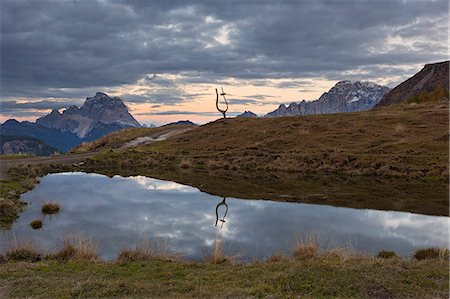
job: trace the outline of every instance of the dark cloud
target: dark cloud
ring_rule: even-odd
[[[278,100],[267,100],[264,98],[253,97],[255,98],[232,98],[228,99],[229,105],[244,105],[261,106],[265,105],[272,104],[278,105],[281,102]]]
[[[79,106],[83,103],[79,101],[73,101],[71,102],[66,100],[64,101],[55,101],[43,100],[41,101],[31,101],[27,102],[9,101],[4,101],[0,102],[0,107],[3,112],[13,112],[16,110],[22,110],[26,109],[33,110],[43,110],[56,109],[58,110],[63,108],[67,108],[72,105]]]
[[[131,102],[142,102],[173,105],[182,101],[195,99],[195,95],[189,95],[183,88],[183,84],[202,83],[212,84],[222,83],[232,78],[259,86],[270,85],[270,79],[279,78],[288,80],[278,84],[277,88],[297,88],[308,91],[308,86],[302,86],[303,79],[319,77],[332,80],[349,79],[366,80],[388,76],[405,78],[418,71],[419,65],[447,59],[448,0],[431,1],[397,0],[365,1],[350,0],[338,1],[193,1],[189,0],[157,1],[94,0],[90,1],[30,0],[1,0],[1,82],[2,98],[27,97],[53,97],[81,99],[105,88],[113,88],[138,82],[150,90],[142,97],[124,92],[122,96]],[[172,74],[174,78],[163,77],[159,74]]]

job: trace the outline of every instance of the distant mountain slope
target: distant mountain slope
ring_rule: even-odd
[[[23,121],[25,122],[19,122],[13,119],[11,119],[0,125],[0,131],[1,135],[8,136],[15,136],[30,137],[38,139],[42,141],[42,142],[59,150],[62,152],[65,152],[69,150],[73,147],[81,143],[80,138],[76,135],[72,133],[68,132],[63,132],[59,129],[43,127],[34,123]]]
[[[42,126],[50,128],[57,128],[64,132],[71,132],[76,134],[81,138],[87,137],[93,130],[97,129],[96,135],[104,135],[115,130],[130,127],[140,127],[140,125],[128,111],[121,99],[117,97],[109,97],[106,93],[97,92],[94,97],[88,97],[83,105],[79,108],[75,106],[70,107],[61,114],[58,110],[54,110],[48,115],[37,119],[36,123]]]
[[[198,125],[189,120],[180,120],[180,121],[169,123],[163,126],[179,125],[188,126],[196,126]]]
[[[59,151],[55,148],[45,144],[40,140],[35,138],[22,136],[10,136],[0,135],[0,141],[1,145],[0,150],[0,154],[4,155],[17,154],[27,154],[37,156],[47,156],[59,153]]]
[[[245,112],[236,116],[237,117],[247,117],[256,118],[259,116],[254,113],[250,111],[245,111]]]
[[[298,104],[292,103],[287,107],[283,104],[278,107],[275,111],[271,112],[265,116],[269,117],[317,114],[329,114],[343,112],[348,112],[369,110],[375,106],[389,89],[388,87],[378,85],[372,82],[363,82],[357,81],[353,83],[350,81],[340,81],[327,92],[323,94],[318,100],[307,102],[308,101],[303,101]]]
[[[449,83],[449,61],[444,62],[434,63],[425,65],[423,69],[412,77],[408,79],[387,93],[376,106],[379,107],[393,104],[397,104],[417,96],[424,95],[428,93],[441,92],[444,97],[446,91],[448,97]]]

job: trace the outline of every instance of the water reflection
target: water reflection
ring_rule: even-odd
[[[221,226],[219,227],[223,228],[223,224],[225,223],[225,218],[227,214],[228,210],[228,206],[225,201],[226,201],[226,198],[224,196],[223,199],[218,205],[217,203],[216,210],[216,217],[215,226],[217,226],[219,218],[218,210],[220,206],[224,206],[225,207],[225,211],[222,218],[220,219],[221,223]]]
[[[102,258],[113,259],[121,249],[132,246],[142,239],[162,238],[169,240],[174,251],[183,253],[186,258],[200,259],[205,247],[213,247],[215,240],[222,240],[230,254],[239,253],[244,259],[263,258],[275,252],[289,252],[293,235],[306,234],[319,230],[325,244],[343,245],[351,242],[357,249],[373,254],[383,249],[395,251],[404,256],[410,255],[414,248],[426,246],[448,246],[448,217],[428,216],[408,213],[342,208],[320,205],[222,198],[201,192],[195,188],[174,183],[140,176],[128,178],[117,176],[111,178],[95,174],[73,173],[69,174],[53,174],[44,177],[35,189],[23,195],[23,199],[30,204],[9,232],[0,231],[0,247],[4,248],[12,233],[19,238],[31,238],[39,246],[53,249],[68,231],[72,234],[84,233],[99,243]],[[40,208],[42,203],[49,200],[57,202],[63,207],[57,217],[45,218],[43,229],[34,230],[29,226],[30,222],[41,217]]]

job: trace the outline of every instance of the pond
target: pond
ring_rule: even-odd
[[[9,231],[0,231],[0,249],[4,249],[12,238],[31,240],[39,248],[54,249],[67,234],[75,235],[80,233],[92,239],[98,244],[101,257],[107,260],[116,258],[121,249],[134,246],[141,240],[162,240],[169,243],[172,250],[181,253],[184,258],[194,260],[201,259],[206,249],[213,247],[216,242],[222,242],[226,253],[239,255],[243,261],[265,258],[275,253],[289,254],[294,239],[317,233],[323,246],[353,246],[359,251],[374,255],[381,250],[392,250],[407,258],[417,248],[429,246],[448,247],[448,217],[432,216],[400,212],[342,208],[323,205],[279,202],[262,200],[248,200],[220,197],[201,192],[196,188],[176,183],[141,176],[127,177],[115,176],[111,178],[103,175],[75,172],[52,174],[43,177],[36,188],[22,195],[22,199],[30,204]],[[43,201],[58,202],[63,209],[53,217],[42,217],[41,208]],[[43,219],[43,229],[33,230],[29,224],[33,219]]]

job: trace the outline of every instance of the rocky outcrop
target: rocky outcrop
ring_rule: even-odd
[[[254,113],[250,111],[245,111],[245,112],[236,116],[237,117],[255,118],[256,118],[259,116]]]
[[[114,128],[140,127],[140,125],[129,112],[127,108],[119,97],[110,97],[106,94],[98,91],[94,97],[88,97],[82,107],[71,106],[62,113],[56,110],[54,110],[48,115],[36,120],[36,124],[46,127],[59,129],[64,132],[68,132],[75,133],[78,137],[83,138],[87,137],[94,129],[103,128],[110,126]]]
[[[445,91],[449,91],[449,60],[444,62],[429,64],[425,65],[422,70],[393,89],[386,94],[377,105],[377,107],[385,106],[393,104],[397,104],[422,94],[431,93],[440,90]]]
[[[266,117],[269,117],[315,114],[327,114],[343,112],[348,112],[369,110],[374,107],[389,90],[389,87],[381,86],[372,82],[365,82],[357,81],[353,83],[350,81],[340,81],[327,92],[323,94],[318,100],[308,102],[303,100],[301,103],[292,103],[287,107],[283,104],[276,110],[267,114]]]

